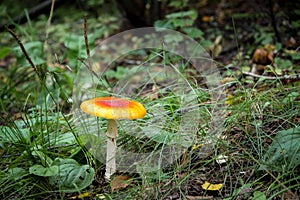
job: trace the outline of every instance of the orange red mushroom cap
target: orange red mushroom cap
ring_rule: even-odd
[[[142,104],[136,101],[119,98],[113,97],[99,97],[97,98],[96,98],[84,101],[80,106],[81,110],[86,113],[94,116],[101,117],[108,119],[135,119],[144,117],[146,113],[146,110]]]

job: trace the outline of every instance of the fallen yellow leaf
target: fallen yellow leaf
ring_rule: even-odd
[[[85,197],[89,197],[90,193],[88,192],[84,192],[86,193],[83,193],[77,196],[70,197],[70,199],[81,199]]]
[[[194,144],[192,148],[192,150],[194,150],[198,149],[198,148],[203,146],[203,144]]]
[[[233,97],[230,93],[227,97],[227,100],[225,102],[226,105],[231,105],[233,102]]]
[[[213,190],[211,191],[220,190],[222,188],[223,184],[212,184],[206,181],[205,182],[202,186],[203,189],[206,190]]]

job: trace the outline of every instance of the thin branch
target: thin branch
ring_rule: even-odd
[[[48,5],[49,7],[52,1],[53,0],[45,0],[36,6],[30,9],[29,9],[28,13],[30,17],[38,16],[38,15],[47,10],[48,10]],[[26,19],[26,14],[22,14],[12,19],[12,22],[11,21],[7,21],[2,24],[0,24],[0,32],[5,30],[6,27],[12,27],[12,25],[11,23],[22,23],[26,22],[27,18]],[[55,0],[59,2],[61,0]],[[60,2],[63,3],[63,1]]]
[[[89,65],[85,62],[84,61],[82,58],[77,58],[82,64],[88,68],[93,75],[97,77],[97,79],[101,80],[99,76],[98,77],[98,73],[97,75],[93,70],[90,70]]]
[[[21,49],[21,50],[25,56],[26,59],[29,63],[38,76],[41,78],[40,74],[37,69],[33,62],[29,56],[24,46],[17,35],[9,28],[7,26],[7,31],[12,35],[19,45]]]
[[[46,37],[45,42],[46,44],[48,39],[49,33],[49,29],[51,24],[54,8],[55,0],[52,0],[51,8],[49,16],[47,23],[46,30]]]
[[[100,80],[98,75],[96,73],[92,68],[92,64],[90,55],[90,51],[88,42],[87,25],[87,18],[85,15],[84,20],[84,36],[86,49],[87,59],[87,63],[88,61],[87,65],[82,61],[84,60],[80,61],[83,62],[87,67],[91,73],[92,74],[94,74],[98,79],[99,80]],[[94,78],[95,77],[91,76],[93,84],[94,82],[95,84]],[[95,92],[96,92],[96,84],[94,88]],[[96,93],[94,94],[96,95]]]
[[[49,50],[48,40],[49,34],[49,29],[51,25],[52,18],[54,9],[55,0],[52,0],[52,2],[49,16],[46,26],[46,34],[44,43],[43,48],[44,46],[44,52],[46,56],[47,62],[48,63],[50,63],[51,56],[51,52]]]
[[[86,50],[88,62],[89,69],[92,70],[91,60],[90,55],[90,51],[88,42],[87,29],[87,19],[85,15],[84,20],[84,35]]]
[[[250,72],[243,71],[241,72],[245,75],[247,75],[258,78],[263,78],[267,80],[300,80],[300,76],[298,74],[294,75],[290,75],[278,76],[274,77],[270,76],[266,76],[257,74]]]

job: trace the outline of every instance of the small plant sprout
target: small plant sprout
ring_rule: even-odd
[[[146,115],[146,110],[143,105],[135,101],[129,100],[113,97],[100,97],[84,101],[80,106],[81,110],[86,113],[91,115],[108,119],[107,132],[106,134],[107,138],[107,147],[106,162],[106,166],[105,179],[110,181],[110,176],[115,173],[116,169],[115,154],[116,156],[116,144],[117,132],[118,132],[117,128],[117,124],[116,120],[123,119],[135,119],[142,118]]]

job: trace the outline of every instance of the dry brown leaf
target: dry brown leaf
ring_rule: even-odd
[[[154,83],[152,87],[152,91],[149,95],[149,99],[152,100],[158,99],[158,93],[159,89]]]
[[[130,176],[126,175],[122,175],[118,176],[115,176],[111,182],[111,192],[115,191],[113,190],[123,189],[127,187],[132,182],[132,178]]]

